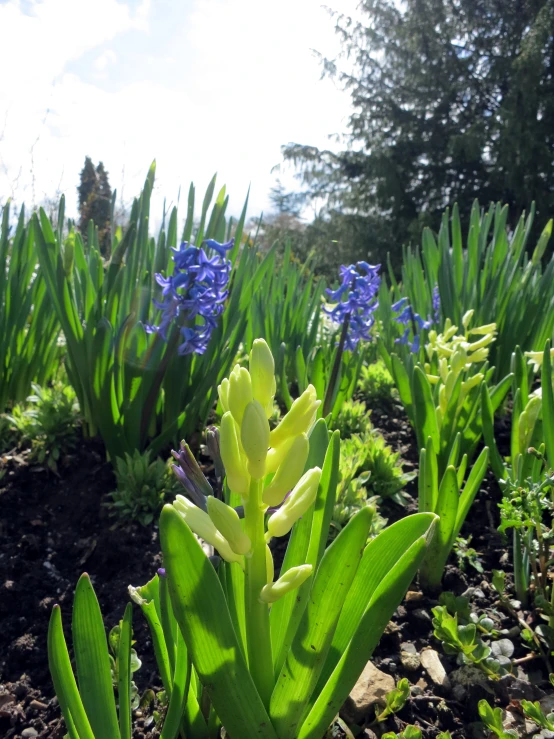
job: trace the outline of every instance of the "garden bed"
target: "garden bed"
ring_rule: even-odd
[[[90,573],[108,629],[119,621],[127,601],[127,586],[144,584],[161,564],[157,526],[143,527],[137,524],[115,527],[104,503],[115,482],[111,466],[105,462],[101,447],[84,443],[60,467],[59,478],[46,470],[28,465],[24,457],[7,455],[2,462],[4,475],[0,482],[0,688],[0,737],[62,738],[64,731],[48,671],[46,644],[48,622],[53,603],[61,603],[66,631],[69,627],[74,589],[81,572]],[[510,705],[517,714],[519,697],[537,699],[542,695],[541,687],[510,676],[492,683],[469,671],[460,673],[453,657],[447,657],[433,634],[431,608],[437,603],[422,596],[414,584],[386,631],[373,657],[374,666],[396,681],[405,676],[413,688],[404,709],[377,729],[373,722],[373,710],[362,716],[351,708],[350,715],[362,729],[360,736],[379,736],[383,728],[399,731],[408,723],[417,725],[427,739],[449,729],[453,738],[486,736],[478,723],[477,702],[482,698]],[[499,489],[490,472],[461,532],[472,537],[471,545],[481,556],[484,575],[466,563],[463,572],[452,555],[443,586],[457,595],[467,592],[477,613],[488,612],[507,630],[516,626],[514,619],[497,608],[497,597],[490,585],[492,569],[501,567],[507,555],[506,544],[497,532]],[[393,447],[401,453],[409,471],[417,466],[417,449],[411,428],[399,405],[373,411],[372,420]],[[134,639],[142,667],[134,676],[141,695],[146,689],[161,690],[148,630],[139,609],[134,610]],[[448,676],[445,681],[422,665],[421,653],[430,646],[437,654]],[[150,709],[145,709],[143,717],[135,715],[135,737],[157,737]],[[535,683],[545,678],[539,660],[520,663]],[[397,505],[385,502],[380,512],[392,522],[407,512]],[[528,653],[517,636],[513,637],[515,661]],[[416,499],[408,503],[407,513],[416,510]],[[414,495],[416,480],[407,489]],[[333,736],[344,736],[338,726]]]

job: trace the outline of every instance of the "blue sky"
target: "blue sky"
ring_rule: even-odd
[[[328,80],[320,81],[320,68],[310,49],[332,56],[339,50],[332,23],[319,0],[155,0],[0,0],[0,26],[3,38],[0,53],[0,205],[9,196],[17,203],[38,204],[58,192],[65,192],[70,216],[76,212],[76,186],[85,155],[104,162],[112,184],[127,202],[138,192],[152,158],[157,160],[157,186],[153,206],[161,214],[163,198],[175,202],[180,185],[185,192],[192,179],[201,192],[216,171],[219,185],[227,184],[231,211],[238,213],[251,183],[250,216],[269,209],[268,192],[278,176],[290,183],[291,173],[271,174],[272,167],[281,161],[280,146],[290,141],[329,146],[328,134],[344,131],[349,110],[348,97]],[[354,9],[355,0],[339,0],[342,11]]]

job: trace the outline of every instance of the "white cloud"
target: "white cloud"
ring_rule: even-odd
[[[13,191],[16,199],[37,202],[61,185],[68,197],[68,212],[76,213],[75,187],[85,154],[105,163],[113,186],[125,186],[126,199],[138,192],[152,158],[157,160],[157,189],[153,207],[161,212],[162,197],[175,200],[180,186],[184,193],[193,179],[200,195],[215,171],[220,185],[227,183],[233,212],[239,212],[250,181],[252,185],[250,215],[267,208],[269,187],[276,181],[270,169],[281,160],[280,146],[290,141],[326,146],[328,133],[343,130],[349,100],[328,81],[319,82],[320,70],[310,51],[312,46],[332,55],[338,49],[331,22],[316,0],[282,0],[278,4],[247,0],[194,0],[188,10],[182,2],[182,26],[170,45],[159,38],[159,58],[171,56],[184,82],[147,81],[143,79],[116,85],[124,62],[115,37],[126,31],[137,30],[136,45],[140,50],[141,34],[154,28],[151,21],[157,7],[144,0],[136,10],[117,0],[46,0],[32,3],[32,15],[25,15],[19,1],[0,5],[0,27],[4,28],[11,47],[0,46],[2,68],[17,69],[16,82],[0,79],[0,202]],[[91,83],[66,70],[68,63],[97,48],[98,52],[91,62]],[[103,47],[114,39],[114,49]],[[33,50],[25,56],[22,49]]]
[[[109,66],[113,65],[117,61],[117,57],[116,53],[112,50],[107,50],[98,56],[95,61],[94,66],[97,72],[101,75],[105,75]]]

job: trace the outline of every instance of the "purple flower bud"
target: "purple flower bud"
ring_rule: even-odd
[[[157,571],[158,576],[161,577],[166,577],[166,572],[165,568],[159,568]]]
[[[203,510],[207,512],[206,496],[213,495],[213,489],[200,468],[188,445],[182,440],[179,452],[172,450],[172,455],[179,464],[172,466],[179,480],[182,484],[191,500],[199,507]]]
[[[215,471],[218,481],[222,481],[225,476],[225,469],[222,460],[220,450],[220,445],[219,428],[212,426],[206,430],[206,444],[207,450],[214,464]]]

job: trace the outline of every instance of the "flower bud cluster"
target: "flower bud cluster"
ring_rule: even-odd
[[[321,470],[318,466],[305,472],[309,451],[308,434],[315,421],[320,402],[317,398],[315,388],[310,385],[292,405],[277,427],[270,431],[268,418],[272,415],[276,388],[273,357],[266,341],[259,339],[254,342],[250,355],[249,369],[236,365],[229,376],[217,388],[223,412],[218,438],[218,452],[224,467],[228,490],[243,497],[245,518],[249,510],[247,504],[254,483],[259,509],[274,509],[267,522],[266,543],[272,538],[286,535],[298,519],[306,513],[315,501],[321,477]],[[179,495],[173,505],[195,533],[215,548],[224,560],[245,566],[244,558],[252,556],[252,543],[236,510],[212,495],[203,498],[209,487],[191,457],[190,450],[183,444],[180,452],[173,455],[180,465],[176,469],[193,502]],[[303,565],[287,572],[274,583],[273,557],[266,545],[267,586],[258,595],[262,602],[271,603],[306,580],[312,569],[310,565]]]
[[[437,413],[439,420],[443,419],[449,401],[461,373],[467,373],[463,379],[458,400],[458,408],[461,408],[469,392],[483,381],[485,375],[481,370],[469,375],[469,371],[487,360],[491,343],[495,340],[497,324],[493,323],[472,328],[469,327],[474,313],[471,309],[462,317],[463,334],[458,334],[458,326],[452,324],[450,318],[446,319],[443,332],[439,334],[433,330],[429,331],[428,342],[424,348],[429,360],[438,359],[438,374],[433,373],[430,362],[425,363],[424,367],[430,384],[439,385]]]

